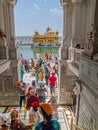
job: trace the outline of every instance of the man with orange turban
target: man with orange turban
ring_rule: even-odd
[[[47,130],[60,130],[60,123],[56,120],[52,120],[52,115],[53,111],[51,105],[47,103],[41,103],[39,104],[40,112],[41,113],[43,117],[43,121],[39,123],[36,124],[34,130],[38,130],[42,129]]]

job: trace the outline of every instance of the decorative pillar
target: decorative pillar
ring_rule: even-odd
[[[7,55],[6,57],[6,35],[4,25],[4,20],[3,7],[3,2],[4,1],[0,0],[0,59],[6,59]]]
[[[16,0],[11,0],[7,1],[5,0],[4,3],[3,7],[4,15],[4,23],[6,35],[6,45],[8,48],[8,55],[10,59],[16,59],[16,55],[15,40],[15,34],[14,19],[14,13],[13,9],[14,11],[14,6],[16,2]],[[12,51],[11,49],[12,47]]]
[[[8,51],[9,58],[8,59],[10,62],[10,66],[7,70],[2,73],[3,90],[1,91],[0,92],[0,106],[15,106],[19,105],[19,95],[16,89],[16,83],[18,80],[18,66],[16,51],[17,48],[15,46],[15,38],[14,21],[14,11],[13,13],[15,2],[16,4],[16,0],[3,0],[3,4],[4,20],[4,24],[5,28],[6,36]]]
[[[82,10],[80,9],[82,9],[81,5],[82,5],[83,0],[71,0],[73,5],[73,10],[72,23],[72,40],[73,44],[72,42],[74,48],[76,45],[76,44],[80,44],[81,46],[82,42],[81,31],[82,31],[81,26],[82,22],[81,24],[81,16]]]
[[[5,31],[4,24],[4,20],[3,7],[3,2],[4,1],[0,0],[0,29],[4,31]]]
[[[93,47],[94,49],[93,52],[94,50],[93,59],[94,60],[98,62],[98,0],[96,0],[95,14],[94,23],[94,28],[95,32],[94,37],[94,42]]]
[[[59,74],[59,103],[62,104],[67,105],[65,104],[70,104],[70,101],[71,95],[70,91],[73,87],[74,81],[73,83],[74,79],[74,76],[70,69],[68,67],[68,62],[67,64],[68,56],[68,50],[70,45],[71,37],[71,22],[72,12],[72,8],[71,4],[69,0],[61,0],[61,3],[63,7],[63,14],[64,12],[63,20],[63,37],[62,44],[60,50],[60,59]]]
[[[68,49],[70,45],[71,33],[71,27],[72,23],[70,22],[72,22],[71,18],[72,10],[71,4],[69,0],[64,0],[66,1],[61,0],[61,3],[63,7],[63,35],[62,42],[60,50],[60,59],[65,60],[69,59],[68,58]]]
[[[9,33],[10,31],[9,40],[8,46],[9,48],[9,57],[12,61],[13,60],[17,59],[17,54],[15,53],[17,53],[16,49],[17,49],[15,46],[15,33],[14,20],[14,12],[15,0],[11,1],[13,0],[10,0],[7,5],[8,6],[8,10],[9,14],[8,12],[9,18]]]
[[[3,5],[4,19],[4,23],[6,35],[6,44],[7,48],[8,46],[10,35],[9,22],[9,13],[7,3],[8,5],[8,1],[4,0]]]
[[[97,16],[98,8],[98,1],[96,0],[88,0],[87,3],[87,18],[86,25],[87,23],[86,32],[87,32],[85,44],[85,49],[84,56],[98,62],[98,14]]]

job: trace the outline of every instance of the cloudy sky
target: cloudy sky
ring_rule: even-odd
[[[30,36],[28,35],[32,36],[33,35],[35,31],[37,31],[41,34],[44,34],[46,30],[46,29],[48,26],[54,31],[59,31],[59,35],[62,36],[62,23],[63,19],[62,14],[63,16],[63,12],[60,2],[60,0],[18,0],[16,5],[15,8],[15,26],[16,36],[23,36],[25,35]]]

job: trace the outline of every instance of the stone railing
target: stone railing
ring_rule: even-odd
[[[71,48],[73,49],[69,52],[73,54],[71,54],[71,57],[72,55],[71,60],[73,64],[74,65],[78,68],[79,68],[80,58],[82,54],[84,51],[83,49]]]
[[[80,70],[79,77],[83,83],[87,86],[88,86],[90,92],[95,96],[96,96],[97,100],[98,98],[98,63],[90,59],[83,57],[81,57],[79,69]]]
[[[79,49],[72,47],[73,48],[69,48],[69,61],[68,61],[70,69],[78,76],[79,70],[80,59],[82,54],[84,51],[84,49]]]
[[[6,70],[10,68],[10,60],[0,60],[0,74],[4,72]]]

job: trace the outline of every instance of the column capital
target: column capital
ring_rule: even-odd
[[[71,0],[73,4],[74,3],[81,3],[85,0]]]
[[[70,3],[70,0],[60,0],[60,2],[62,6],[67,5]]]
[[[18,0],[8,0],[8,3],[13,5],[14,7],[16,5],[17,1]]]

